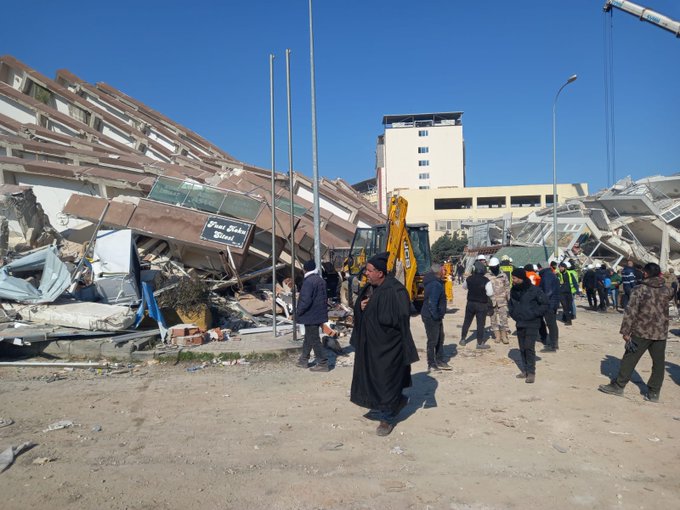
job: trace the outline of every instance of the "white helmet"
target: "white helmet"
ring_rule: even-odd
[[[592,264],[588,264],[587,267],[587,269],[594,269],[594,265]]]
[[[531,265],[533,266],[533,270],[534,272],[538,271],[538,266],[535,264]]]
[[[500,264],[500,262],[498,258],[494,257],[492,257],[489,262],[489,266],[492,267],[499,266]]]
[[[476,257],[476,260],[480,260],[481,262],[481,260],[485,261],[486,259],[485,255],[481,254]]]

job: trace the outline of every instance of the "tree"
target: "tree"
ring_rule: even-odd
[[[459,257],[463,254],[465,246],[467,245],[467,234],[455,232],[453,235],[448,232],[432,244],[431,249],[432,260],[436,263],[440,263],[452,258]]]

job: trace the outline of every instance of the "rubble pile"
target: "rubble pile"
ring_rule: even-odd
[[[177,345],[236,338],[240,334],[272,330],[274,309],[281,331],[292,331],[293,280],[299,285],[302,262],[313,257],[314,241],[311,180],[293,171],[291,188],[288,175],[273,172],[275,191],[271,192],[272,171],[243,162],[173,120],[105,83],[91,84],[63,69],[52,80],[9,55],[0,57],[0,255],[3,266],[0,276],[0,297],[5,315],[0,344],[10,343],[20,346],[62,338],[92,338],[108,333],[114,341],[152,330],[165,342]],[[342,179],[319,181],[322,258],[331,259],[335,251],[349,248],[356,227],[383,223],[387,219]],[[205,285],[201,298],[175,290],[195,280]],[[271,277],[273,261],[277,261],[277,293],[273,295]],[[186,306],[189,299],[201,302],[195,308]],[[296,260],[291,260],[290,246],[295,245]]]
[[[611,267],[622,266],[625,259],[631,259],[637,263],[656,262],[665,271],[672,268],[676,271],[680,270],[680,173],[667,176],[653,176],[633,181],[630,177],[623,178],[612,187],[586,197],[569,200],[557,206],[558,243],[561,258],[565,257],[578,259],[582,263],[604,263]],[[548,207],[517,220],[507,218],[471,225],[467,251],[468,255],[499,253],[507,247],[544,247],[544,258],[534,258],[533,262],[542,262],[550,258],[554,244],[553,221],[553,208]]]

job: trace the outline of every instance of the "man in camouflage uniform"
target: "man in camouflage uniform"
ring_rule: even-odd
[[[625,309],[620,331],[626,344],[625,350],[617,377],[607,385],[600,385],[599,390],[605,393],[622,396],[626,385],[629,381],[636,366],[645,351],[649,351],[652,359],[652,371],[647,384],[648,392],[645,399],[651,402],[658,402],[660,390],[663,382],[665,366],[665,351],[669,326],[669,303],[673,296],[673,290],[666,285],[660,271],[658,264],[649,263],[644,266],[643,272],[644,280],[633,288],[627,308]]]
[[[496,343],[502,342],[506,344],[510,343],[508,337],[510,333],[508,325],[508,302],[510,290],[510,285],[505,273],[500,270],[500,262],[496,257],[492,257],[489,262],[490,278],[493,288],[493,295],[491,299],[494,307],[494,312],[491,318],[491,327]]]

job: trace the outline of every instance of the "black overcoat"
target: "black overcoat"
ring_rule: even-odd
[[[375,287],[368,285],[361,289],[354,308],[354,327],[350,341],[355,350],[355,358],[350,400],[357,405],[368,408],[387,411],[395,409],[400,403],[403,388],[411,386],[410,365],[419,360],[416,348],[410,329],[410,301],[406,287],[389,275],[381,285]],[[371,293],[369,303],[362,312],[360,305],[362,299]]]

